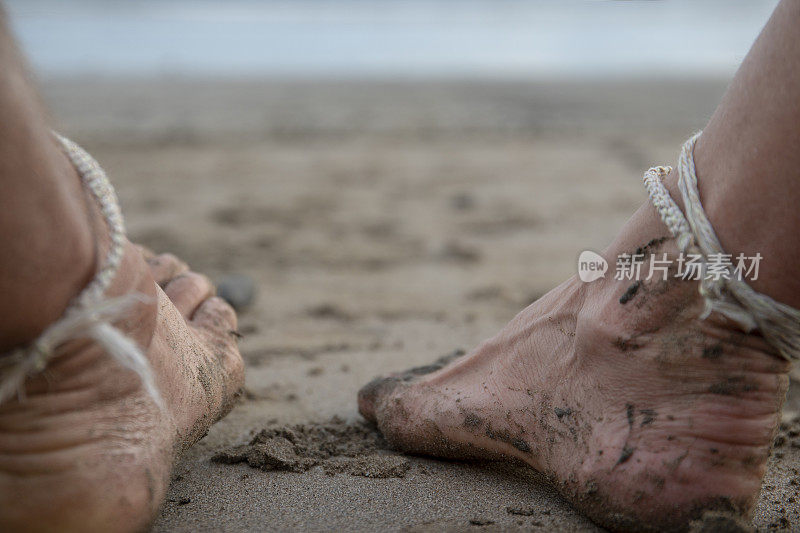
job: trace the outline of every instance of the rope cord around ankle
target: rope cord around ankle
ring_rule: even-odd
[[[80,176],[83,185],[95,199],[109,232],[110,247],[95,277],[70,303],[62,318],[46,328],[39,337],[27,345],[0,356],[0,404],[14,396],[23,396],[25,378],[44,370],[49,359],[53,357],[58,347],[71,340],[85,338],[95,341],[120,364],[136,372],[140,377],[146,390],[159,407],[163,407],[162,400],[154,381],[148,361],[137,345],[110,322],[118,320],[134,305],[143,300],[138,294],[110,299],[104,297],[122,261],[126,237],[123,219],[116,194],[104,171],[92,157],[75,143],[64,137],[54,134]]]
[[[100,300],[112,281],[122,259],[125,236],[124,222],[116,194],[104,171],[92,157],[74,142],[58,134],[53,133],[62,145],[66,154],[79,174],[84,186],[94,198],[100,208],[103,217],[108,229],[111,243],[105,258],[94,278],[75,299],[73,305],[77,307],[84,307]]]
[[[705,302],[705,310],[701,316],[702,320],[715,311],[733,321],[746,332],[758,330],[769,344],[786,359],[792,361],[800,359],[800,311],[753,290],[741,277],[731,273],[726,276],[708,276],[703,272],[700,281],[699,291]],[[708,257],[725,253],[702,206],[699,194],[693,153],[695,144],[702,132],[698,132],[683,145],[678,164],[678,184],[686,211],[685,215],[672,198],[661,180],[673,170],[669,167],[654,167],[645,172],[643,179],[652,203],[677,242],[680,252],[701,256],[704,265],[708,264]]]

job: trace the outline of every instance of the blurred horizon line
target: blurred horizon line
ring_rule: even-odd
[[[205,0],[9,0],[5,3],[14,32],[38,77],[95,76],[162,78],[176,75],[205,78],[226,77],[310,79],[525,79],[596,79],[619,77],[729,77],[735,71],[777,0],[635,1],[543,0],[403,0],[231,0],[224,2]]]

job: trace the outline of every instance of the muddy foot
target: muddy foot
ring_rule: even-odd
[[[376,423],[391,444],[408,452],[455,458],[476,457],[520,460],[548,475],[566,498],[598,523],[617,530],[685,530],[708,512],[716,512],[736,519],[749,516],[757,497],[788,382],[788,364],[776,356],[759,336],[742,334],[716,316],[700,322],[702,307],[695,282],[674,279],[645,281],[632,290],[630,281],[616,281],[611,274],[590,284],[571,278],[523,311],[502,331],[469,354],[429,373],[412,373],[374,381],[359,392],[359,409],[365,418]],[[677,253],[673,240],[662,239],[665,230],[648,205],[639,210],[604,255],[612,266],[619,252],[631,253],[648,242],[648,253]]]
[[[116,364],[96,346],[87,342],[74,343],[63,348],[44,372],[26,382],[26,400],[0,404],[0,501],[16,503],[0,507],[0,529],[6,531],[138,531],[146,528],[158,510],[168,484],[171,467],[180,452],[203,436],[212,423],[228,413],[243,382],[243,365],[235,341],[236,316],[231,308],[213,295],[213,287],[206,278],[187,269],[186,265],[169,255],[143,257],[141,250],[128,242],[123,263],[108,294],[114,296],[137,292],[150,296],[149,303],[140,305],[120,327],[145,348],[167,409],[161,412],[143,390],[138,376]]]

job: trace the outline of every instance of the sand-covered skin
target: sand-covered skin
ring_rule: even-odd
[[[181,460],[155,531],[336,530],[474,531],[526,530],[593,531],[597,528],[570,508],[535,472],[516,466],[459,464],[391,454],[360,429],[355,400],[357,389],[376,375],[429,363],[460,348],[466,350],[497,331],[521,308],[573,273],[580,251],[603,248],[646,195],[639,179],[647,166],[673,162],[683,138],[703,125],[724,89],[722,82],[509,84],[420,83],[416,84],[217,82],[103,82],[95,86],[73,81],[48,83],[44,94],[66,133],[85,145],[105,165],[121,196],[131,236],[158,251],[171,251],[214,278],[243,273],[256,281],[258,299],[240,315],[241,347],[248,367],[247,390],[240,404]],[[800,395],[794,389],[754,520],[759,531],[800,528],[800,432],[792,417],[800,413]],[[342,451],[309,453],[307,435],[319,431],[330,438],[332,417]],[[261,458],[233,457],[227,465],[211,459],[254,441],[265,428]],[[276,439],[293,427],[301,445]],[[348,450],[351,444],[366,454],[360,463]]]

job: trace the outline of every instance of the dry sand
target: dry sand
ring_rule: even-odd
[[[377,83],[233,81],[49,81],[44,94],[63,130],[97,155],[119,190],[132,238],[160,251],[172,251],[217,279],[235,272],[253,277],[259,290],[255,304],[241,314],[242,350],[248,366],[246,394],[241,403],[181,460],[155,531],[335,530],[484,531],[532,530],[589,531],[598,529],[568,505],[532,471],[515,465],[475,465],[402,457],[385,450],[381,440],[360,425],[355,403],[356,390],[375,375],[425,363],[459,348],[467,349],[494,333],[520,309],[572,273],[580,250],[602,248],[645,197],[639,177],[650,164],[672,162],[682,139],[705,122],[725,87],[722,81],[519,83]],[[800,428],[796,423],[782,429],[754,520],[758,530],[799,528]],[[793,391],[788,410],[800,411],[800,395]]]

